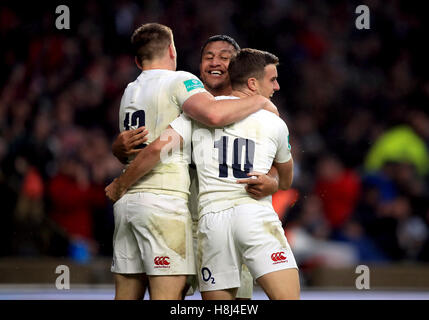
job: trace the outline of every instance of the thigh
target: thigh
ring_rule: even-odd
[[[169,276],[148,276],[149,280],[149,288],[150,296],[151,300],[181,300],[183,291],[186,283],[186,276],[182,275],[171,275]]]
[[[145,274],[114,274],[115,286],[115,300],[140,300],[144,298],[145,291],[148,283],[148,280]]]
[[[300,298],[300,287],[298,269],[285,269],[265,274],[257,279],[258,284],[262,287],[264,291],[270,299],[275,300],[296,300]]]
[[[198,273],[200,288],[201,292],[236,288],[240,286],[240,271],[242,263],[239,257],[231,231],[231,217],[232,209],[223,211],[205,214],[200,219],[198,229],[198,262],[199,268]]]

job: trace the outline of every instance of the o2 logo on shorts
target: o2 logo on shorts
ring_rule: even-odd
[[[207,268],[205,267],[201,269],[202,277],[202,279],[206,282],[210,281],[211,279],[211,284],[215,284],[215,280],[213,276],[212,278],[212,274],[211,271]]]
[[[171,259],[167,256],[158,256],[154,258],[155,269],[156,268],[170,268],[170,262],[167,260]]]
[[[284,256],[285,252],[281,251],[282,252],[276,252],[271,255],[271,258],[274,263],[273,264],[288,262],[286,257]]]

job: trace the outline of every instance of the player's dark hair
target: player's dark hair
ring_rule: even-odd
[[[144,61],[149,61],[162,56],[167,48],[172,43],[173,39],[173,35],[172,30],[168,27],[164,25],[156,23],[148,23],[144,24],[135,30],[131,38],[131,42],[134,54],[138,58],[142,65],[144,64]]]
[[[207,45],[212,42],[223,41],[224,41],[232,45],[237,52],[240,50],[240,47],[236,41],[231,37],[227,35],[216,35],[207,39],[205,43],[203,45],[200,52],[200,60],[201,60],[203,53],[204,50]]]
[[[231,59],[228,69],[229,74],[232,88],[233,90],[238,89],[246,85],[249,78],[255,78],[259,80],[263,78],[264,74],[264,70],[265,66],[272,64],[277,66],[279,62],[278,57],[268,52],[249,48],[245,48],[240,50],[236,56]]]

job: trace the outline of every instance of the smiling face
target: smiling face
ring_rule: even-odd
[[[280,90],[280,87],[277,81],[278,76],[277,69],[276,65],[272,64],[271,64],[264,66],[264,76],[260,79],[256,81],[257,89],[257,93],[267,98],[272,98],[274,92]]]
[[[207,44],[203,51],[200,66],[200,76],[207,90],[215,96],[222,95],[227,95],[231,93],[231,88],[228,70],[229,63],[231,58],[236,52],[235,48],[229,43],[225,41],[214,41]]]

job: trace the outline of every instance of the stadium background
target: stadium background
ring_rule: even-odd
[[[110,145],[118,131],[118,107],[123,88],[139,74],[130,52],[129,39],[135,27],[147,22],[160,22],[173,28],[178,55],[178,70],[187,70],[197,75],[201,44],[214,34],[227,34],[235,38],[240,45],[269,51],[280,57],[279,74],[280,91],[273,98],[289,128],[295,167],[295,177],[292,190],[275,194],[274,202],[301,269],[303,291],[317,287],[335,287],[354,288],[357,264],[370,266],[372,288],[399,288],[428,290],[429,282],[427,263],[429,259],[429,116],[428,111],[429,91],[428,52],[423,45],[427,22],[423,18],[425,7],[409,1],[215,1],[122,1],[44,1],[39,4],[22,3],[18,1],[2,2],[0,9],[1,64],[0,78],[0,195],[2,204],[0,230],[0,285],[46,283],[54,287],[56,265],[70,265],[72,283],[111,284],[112,278],[108,271],[112,249],[113,220],[112,206],[104,196],[104,188],[120,171],[122,166],[111,154]],[[72,28],[66,30],[55,29],[55,8],[61,4],[69,5]],[[355,7],[364,3],[370,8],[370,30],[357,30]]]

